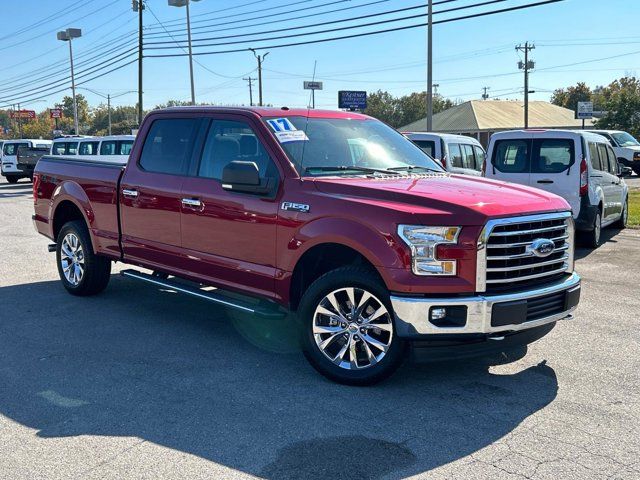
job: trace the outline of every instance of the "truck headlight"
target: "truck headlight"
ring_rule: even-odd
[[[436,250],[438,245],[445,244],[456,244],[460,231],[460,227],[434,227],[414,225],[398,225],[398,234],[403,241],[408,245],[411,251],[412,263],[412,270],[414,274],[422,276],[455,276],[457,272],[457,267],[456,260],[438,260]]]

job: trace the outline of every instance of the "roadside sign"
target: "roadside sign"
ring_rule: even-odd
[[[17,119],[32,119],[36,118],[36,112],[33,110],[19,110],[15,111],[10,111],[10,118]]]
[[[62,109],[57,108],[55,109],[50,109],[50,118],[53,119],[59,119],[63,117],[63,113]]]
[[[323,82],[317,81],[303,81],[303,86],[305,90],[323,90]]]
[[[593,102],[578,102],[576,115],[577,119],[589,119],[593,118]]]
[[[339,91],[339,109],[358,110],[365,110],[367,106],[367,91]]]

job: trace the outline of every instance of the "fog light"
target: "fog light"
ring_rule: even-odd
[[[444,319],[446,317],[447,313],[447,312],[446,308],[442,307],[436,307],[431,309],[430,314],[430,319],[431,321]]]

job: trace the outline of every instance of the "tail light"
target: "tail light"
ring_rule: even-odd
[[[34,203],[36,203],[38,198],[38,193],[41,181],[40,179],[40,175],[34,173],[32,187],[33,185],[33,197]]]
[[[583,156],[580,166],[580,183],[579,194],[581,197],[586,195],[588,192],[588,171],[586,159]]]

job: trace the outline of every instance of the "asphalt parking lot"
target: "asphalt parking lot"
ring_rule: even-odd
[[[47,239],[36,234],[31,223],[31,184],[7,185],[3,180],[0,184],[0,238],[2,242],[0,269],[0,479],[142,478],[393,479],[400,478],[573,479],[640,479],[640,298],[640,230],[606,231],[607,242],[595,252],[579,250],[577,269],[583,277],[582,301],[574,320],[560,323],[548,336],[530,347],[526,356],[511,363],[489,366],[484,359],[421,365],[407,363],[391,380],[370,389],[335,385],[316,374],[295,348],[287,322],[267,326],[248,318],[233,317],[214,306],[126,279],[114,274],[107,292],[94,298],[75,298],[66,293],[57,278],[53,254],[47,253]]]

